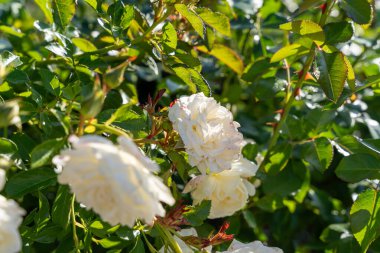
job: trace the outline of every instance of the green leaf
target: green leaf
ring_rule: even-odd
[[[277,195],[266,195],[259,200],[254,204],[258,207],[263,210],[267,212],[273,212],[283,207],[284,207],[283,200],[283,198]]]
[[[39,209],[36,215],[35,220],[37,227],[37,232],[40,232],[48,223],[50,219],[50,205],[48,200],[45,195],[40,192],[38,192],[39,204]]]
[[[172,67],[172,69],[178,77],[184,81],[189,87],[190,91],[194,93],[199,92],[203,92],[206,96],[210,96],[211,94],[211,89],[209,85],[202,75],[193,69],[192,68],[188,68],[182,65],[179,65]]]
[[[228,47],[225,46],[221,44],[215,44],[210,52],[205,46],[201,46],[197,47],[197,50],[211,55],[218,59],[229,67],[238,74],[240,75],[243,73],[244,69],[244,65],[242,60],[238,54],[234,51]]]
[[[192,167],[190,166],[184,157],[177,152],[173,151],[169,151],[168,154],[169,159],[170,159],[176,168],[181,178],[185,183],[187,182],[188,174],[187,172],[191,170]]]
[[[251,82],[253,82],[258,78],[268,72],[272,69],[272,67],[276,66],[278,64],[272,63],[271,63],[269,58],[258,58],[253,62],[246,67],[241,77],[244,81]]]
[[[53,18],[51,5],[51,1],[47,0],[34,0],[36,3],[40,8],[44,14],[46,18],[46,19],[50,24],[53,23]]]
[[[57,76],[48,70],[46,69],[40,69],[39,72],[43,86],[52,94],[56,96],[59,96],[60,94],[60,88],[61,84],[58,79]]]
[[[341,4],[342,7],[345,11],[348,17],[350,17],[355,23],[363,25],[364,24],[368,24],[372,22],[373,16],[373,9],[370,2],[367,0],[343,0]]]
[[[122,29],[126,30],[130,25],[135,16],[135,11],[133,6],[131,5],[125,5],[123,13],[120,20],[120,25]]]
[[[72,40],[73,44],[77,47],[82,51],[85,52],[89,52],[97,50],[96,46],[94,45],[89,41],[83,38],[72,38]]]
[[[52,0],[53,12],[53,18],[58,27],[62,29],[65,29],[68,24],[70,24],[71,20],[73,17],[75,13],[75,1],[73,0]]]
[[[347,82],[351,90],[351,91],[355,91],[356,87],[356,83],[355,74],[353,67],[350,62],[348,58],[349,57],[344,56],[344,60],[346,64],[347,68]]]
[[[201,19],[208,25],[213,28],[218,32],[223,35],[230,37],[231,35],[229,18],[223,14],[222,13],[214,12],[211,10],[207,8],[197,8],[196,11]]]
[[[345,21],[340,21],[342,22],[335,22],[329,23],[323,27],[326,38],[326,44],[335,44],[344,42],[349,41],[352,37],[354,32],[353,27],[354,26],[350,23]]]
[[[18,151],[17,145],[12,141],[8,139],[4,138],[0,138],[0,154],[5,155],[11,156],[12,155],[17,153]]]
[[[205,37],[205,26],[201,18],[195,13],[186,6],[187,5],[181,4],[175,4],[175,8],[183,17],[187,19],[197,33],[204,39]]]
[[[265,163],[265,167],[264,168],[267,173],[271,175],[274,175],[284,169],[287,164],[289,159],[292,152],[292,147],[293,146],[288,143],[283,143],[275,146],[275,147],[271,152],[269,155],[268,161]]]
[[[269,175],[262,181],[264,193],[267,195],[273,194],[284,197],[292,193],[296,193],[298,189],[302,186],[303,178],[301,178],[296,174],[294,173],[293,168],[294,168],[293,163],[289,162],[285,169],[276,175],[273,176]]]
[[[302,149],[305,151],[304,158],[307,162],[308,162],[314,167],[320,171],[323,172],[328,168],[332,161],[333,157],[333,148],[331,143],[328,139],[324,137],[321,137],[316,139],[312,142],[307,144],[306,148]]]
[[[206,48],[207,46],[208,51],[211,51],[213,46],[215,42],[215,34],[212,28],[208,27],[206,27],[206,37],[204,41],[205,43]]]
[[[338,52],[329,54],[322,52],[318,52],[317,57],[317,62],[320,72],[320,76],[318,81],[327,97],[334,102],[337,102],[342,93],[346,79],[347,79],[348,71],[347,64],[345,63],[344,56],[341,52]]]
[[[308,53],[309,51],[310,50],[306,48],[299,44],[292,44],[284,47],[277,51],[272,57],[270,61],[272,63],[280,61],[291,56],[298,55],[303,55]]]
[[[144,253],[145,251],[144,243],[143,242],[140,235],[136,239],[136,243],[132,250],[131,249],[130,253]]]
[[[360,154],[354,154],[343,158],[339,164],[335,172],[338,177],[345,181],[352,183],[358,182],[365,179],[380,179],[380,160],[372,155],[359,153]]]
[[[64,230],[68,227],[70,220],[70,214],[72,201],[73,197],[70,193],[69,187],[65,185],[60,185],[55,199],[53,204],[52,211],[52,221],[56,224],[60,225]]]
[[[9,179],[5,187],[5,191],[8,197],[13,198],[18,198],[28,193],[34,192],[38,190],[41,190],[56,183],[56,173],[52,169],[44,168],[37,168],[39,169],[34,169],[26,171],[22,171],[16,174]]]
[[[172,24],[168,22],[168,23],[165,24],[162,29],[163,33],[162,38],[162,42],[164,46],[164,49],[167,54],[171,53],[176,50],[177,44],[177,33],[175,29]]]
[[[0,25],[0,31],[4,33],[9,35],[14,36],[21,39],[22,38],[24,37],[24,33],[18,31],[11,27],[3,25]]]
[[[357,240],[362,248],[362,252],[367,252],[370,245],[373,241],[379,237],[380,233],[380,199],[379,192],[373,189],[370,189],[360,194],[353,205],[350,212],[351,228],[354,235]]]
[[[317,45],[322,45],[325,41],[325,35],[322,28],[316,23],[313,22],[309,20],[298,20],[296,21],[290,22],[280,25],[280,29],[293,32],[309,38],[314,41]]]
[[[27,74],[23,71],[18,69],[15,69],[7,75],[6,79],[9,83],[16,84],[24,84],[30,82],[30,80]]]
[[[90,225],[90,231],[97,236],[101,237],[101,238],[105,237],[109,234],[111,234],[117,231],[120,227],[120,225],[112,226],[109,224],[100,220],[94,220]]]
[[[209,215],[209,214],[211,207],[211,201],[209,200],[205,200],[195,206],[188,206],[186,210],[183,214],[187,221],[191,223],[192,226],[199,226],[203,224],[204,220],[206,220]]]
[[[362,153],[370,154],[371,155],[376,156],[380,155],[380,140],[362,139],[359,138],[355,136],[344,136],[334,141],[339,148],[338,150],[342,153],[348,152],[349,154]]]
[[[65,140],[61,138],[56,138],[58,139],[53,139],[45,141],[38,145],[32,150],[31,155],[31,168],[35,168],[40,167],[49,163],[50,163],[53,156],[57,154],[64,145],[65,144]]]

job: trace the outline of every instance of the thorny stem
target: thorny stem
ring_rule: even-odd
[[[280,132],[288,116],[297,95],[297,91],[301,88],[307,74],[313,62],[315,56],[316,48],[315,44],[313,44],[308,55],[301,73],[302,73],[297,82],[294,88],[293,92],[291,92],[289,98],[285,98],[285,103],[280,120],[273,130],[273,134],[270,140],[268,145],[268,149],[263,161],[261,164],[259,169],[262,170],[264,169],[265,165],[268,161],[280,135]],[[328,17],[330,12],[336,1],[337,0],[327,0],[327,6],[326,10],[322,15],[319,22],[319,25],[322,26],[324,25]]]

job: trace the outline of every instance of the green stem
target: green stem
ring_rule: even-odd
[[[77,252],[79,253],[80,251],[79,246],[79,242],[78,237],[76,232],[76,228],[75,211],[75,195],[73,195],[71,206],[71,217],[72,221],[73,237],[74,242],[76,251]]]
[[[163,237],[164,241],[168,242],[168,244],[173,251],[175,253],[182,253],[182,251],[178,244],[175,240],[172,234],[165,228],[160,225],[161,224],[155,223],[155,225],[160,235]]]
[[[297,82],[294,88],[293,92],[291,92],[285,100],[285,104],[280,120],[276,126],[274,127],[273,134],[270,140],[268,145],[268,149],[263,161],[258,169],[263,170],[266,163],[270,157],[274,147],[275,147],[279,138],[281,130],[288,116],[297,95],[297,90],[301,89],[302,85],[309,70],[313,62],[315,55],[316,47],[314,43],[308,55],[301,73],[302,73]],[[327,3],[328,7],[321,17],[319,23],[320,27],[324,25],[334,4],[336,0],[329,0]]]
[[[114,134],[120,136],[125,136],[129,138],[129,135],[121,129],[111,125],[100,124],[96,123],[90,123],[90,125],[92,125],[96,127],[97,128],[104,130],[109,133],[112,134]]]

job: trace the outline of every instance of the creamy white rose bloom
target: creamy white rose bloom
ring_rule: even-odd
[[[219,252],[216,253],[283,253],[283,252],[280,248],[272,247],[268,247],[264,245],[260,241],[256,241],[246,244],[240,242],[236,240],[233,240],[227,251]]]
[[[68,184],[75,195],[77,200],[100,215],[103,220],[108,222],[112,225],[120,224],[125,225],[132,226],[138,218],[151,222],[156,215],[161,216],[165,216],[165,211],[160,201],[164,202],[170,205],[174,204],[174,200],[169,189],[163,183],[160,178],[151,173],[159,170],[158,165],[143,155],[138,147],[129,139],[125,137],[119,137],[117,142],[121,145],[116,145],[107,139],[103,137],[92,135],[71,138],[73,149],[67,149],[62,151],[60,155],[54,158],[53,161],[58,167],[64,167],[58,177],[58,181],[62,184]]]
[[[173,124],[173,128],[179,133],[184,143],[186,150],[189,155],[189,163],[193,166],[197,166],[200,171],[205,175],[208,169],[212,172],[220,172],[230,168],[231,162],[238,159],[240,155],[241,149],[244,144],[243,137],[238,131],[239,124],[233,120],[232,113],[226,108],[222,106],[213,98],[207,97],[202,93],[198,93],[190,96],[184,96],[177,100],[169,109],[169,118]]]
[[[233,214],[244,207],[247,201],[249,196],[253,196],[255,193],[255,188],[246,178],[255,175],[258,166],[244,158],[240,158],[239,160],[233,163],[230,170],[226,170],[219,173],[214,173],[207,175],[201,175],[196,177],[189,181],[184,190],[184,194],[190,192],[193,200],[193,204],[197,204],[204,200],[211,200],[211,206],[209,218],[218,218],[232,215]]]
[[[177,236],[174,236],[174,238],[182,252],[183,253],[194,253],[194,250],[189,246],[182,240]],[[183,229],[178,232],[179,235],[184,237],[185,236],[197,236],[197,233],[195,229],[194,228],[191,228],[187,229]],[[168,247],[166,252],[164,247],[160,249],[159,253],[172,253],[171,249],[172,248]],[[209,246],[204,249],[203,249],[202,253],[211,253],[212,247],[213,246]]]
[[[5,177],[6,175],[6,171],[2,169],[0,169],[0,191],[2,190],[5,184],[5,179],[6,181]]]
[[[22,215],[24,215],[24,210],[19,207],[17,203],[13,200],[7,200],[4,196],[0,195],[0,252],[13,253],[21,251],[22,241],[18,229],[22,221]]]

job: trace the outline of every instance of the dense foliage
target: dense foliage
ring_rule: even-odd
[[[380,252],[380,199],[379,195],[380,163],[380,27],[380,2],[368,0],[209,0],[157,0],[153,1],[101,0],[0,0],[0,100],[0,124],[2,137],[0,141],[0,171],[5,168],[7,180],[2,195],[17,202],[26,211],[19,229],[23,244],[21,252],[157,252],[163,247],[170,252],[180,252],[173,236],[179,228],[194,227],[200,238],[207,238],[205,245],[193,238],[181,238],[199,250],[204,246],[213,245],[213,250],[222,251],[228,248],[231,233],[241,242],[261,241],[289,252],[337,252],[341,253]],[[68,186],[57,182],[58,170],[52,160],[61,150],[70,148],[70,135],[102,135],[115,143],[118,136],[129,136],[152,159],[161,167],[158,173],[177,201],[173,206],[165,205],[167,217],[159,217],[154,223],[139,221],[132,226],[111,225],[76,201]],[[199,92],[212,97],[232,112],[246,143],[242,151],[244,157],[258,164],[260,169],[250,181],[257,188],[245,207],[231,216],[209,220],[210,202],[204,201],[192,206],[192,196],[182,191],[193,175],[199,175],[198,168],[190,165],[188,155],[168,116],[168,110],[179,97]],[[223,237],[219,242],[214,234]],[[169,219],[178,218],[178,224]]]

